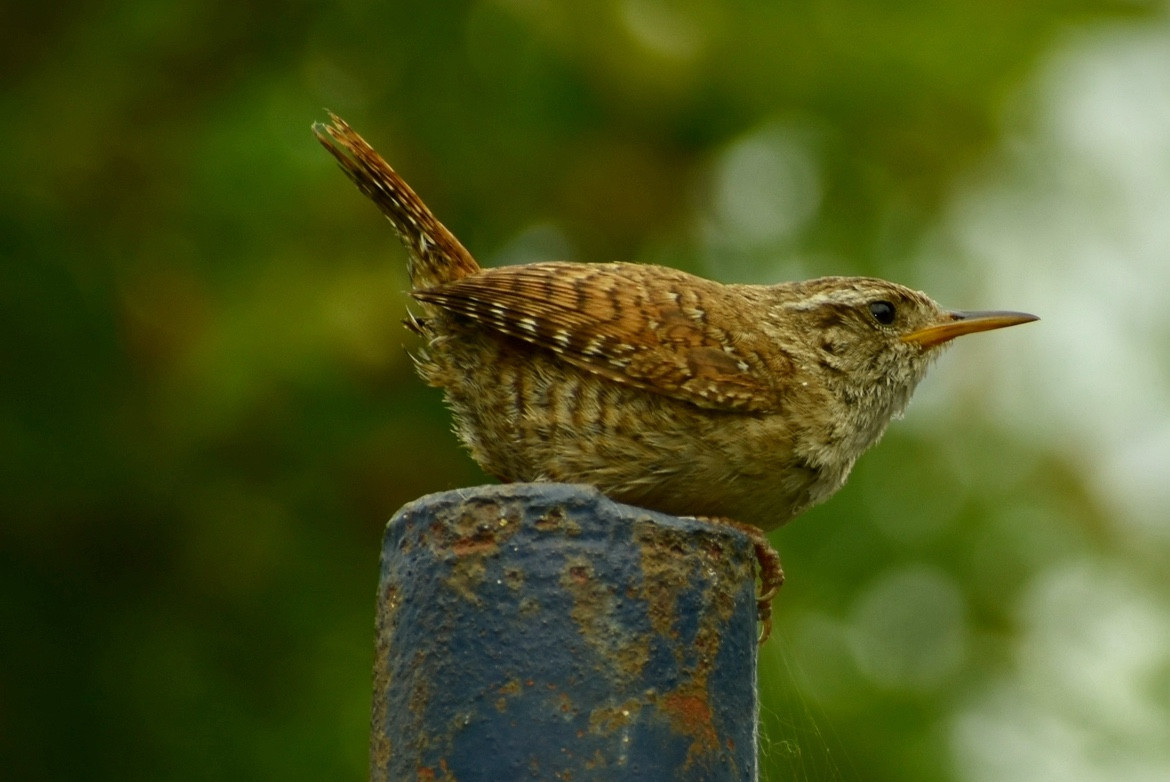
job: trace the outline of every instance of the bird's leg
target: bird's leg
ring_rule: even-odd
[[[700,521],[733,527],[747,535],[752,543],[758,566],[761,589],[757,597],[757,616],[762,626],[758,642],[761,646],[770,635],[772,624],[772,601],[785,580],[779,555],[760,528],[725,517],[695,516]]]

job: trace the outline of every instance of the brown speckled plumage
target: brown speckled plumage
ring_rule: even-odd
[[[424,380],[444,389],[461,438],[484,469],[506,481],[547,480],[593,484],[617,500],[676,514],[734,519],[768,531],[837,491],[859,455],[879,439],[891,418],[901,412],[941,346],[956,335],[1033,320],[1017,313],[950,313],[919,292],[875,278],[831,277],[768,286],[727,285],[654,265],[550,263],[483,269],[374,150],[336,116],[329,126],[315,126],[316,134],[354,182],[389,219],[408,249],[412,292],[424,311],[411,325],[428,339],[424,353],[415,359]]]

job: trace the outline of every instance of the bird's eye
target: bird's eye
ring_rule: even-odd
[[[895,307],[891,302],[883,300],[880,300],[869,303],[869,309],[873,317],[882,325],[888,325],[892,324],[895,318]]]

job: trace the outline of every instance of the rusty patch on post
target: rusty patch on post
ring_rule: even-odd
[[[401,602],[401,594],[393,583],[384,583],[380,596],[380,605],[376,615],[375,649],[373,699],[371,713],[371,724],[373,728],[370,748],[371,780],[375,769],[385,770],[393,750],[392,742],[385,732],[388,713],[388,697],[391,690],[392,678],[389,662],[390,650]]]
[[[440,760],[438,770],[428,767],[420,767],[417,771],[417,775],[418,782],[458,782],[447,766],[446,760]]]
[[[708,530],[680,530],[665,528],[644,518],[636,524],[635,536],[640,552],[650,619],[656,632],[672,638],[677,637],[678,601],[680,596],[702,583],[703,590],[697,603],[701,606],[696,641],[704,651],[712,656],[717,652],[721,641],[720,630],[734,613],[737,594],[745,582],[754,584],[754,571],[750,558],[735,550],[750,547],[740,532],[713,526]]]
[[[432,546],[439,552],[449,552],[455,558],[445,584],[463,599],[478,605],[483,602],[479,592],[486,572],[488,559],[499,556],[500,546],[517,533],[520,527],[520,519],[515,509],[504,510],[497,502],[472,500],[465,503],[449,525],[435,524],[430,527],[433,535]]]
[[[709,529],[683,530],[665,528],[646,519],[636,523],[635,536],[641,557],[650,619],[656,632],[677,640],[678,603],[680,596],[702,584],[702,591],[696,602],[699,607],[694,642],[686,649],[671,644],[677,663],[686,673],[680,688],[661,695],[660,704],[676,733],[690,737],[691,741],[687,756],[688,765],[706,762],[719,751],[718,733],[712,721],[708,681],[722,645],[722,629],[734,613],[737,595],[746,583],[755,584],[753,560],[741,550],[751,546],[741,533],[713,525]]]
[[[638,699],[629,699],[623,703],[594,709],[590,714],[589,723],[591,732],[604,735],[623,729],[635,721],[646,704]]]
[[[712,722],[712,713],[708,700],[708,690],[704,687],[691,692],[678,692],[667,695],[662,699],[662,709],[669,717],[674,731],[679,734],[689,736],[692,740],[687,755],[687,765],[696,763],[704,755],[712,755],[719,751],[718,735]]]
[[[559,532],[569,537],[578,537],[581,533],[581,525],[568,514],[563,506],[558,505],[547,509],[535,522],[535,528],[543,532]]]
[[[650,637],[636,629],[623,626],[616,615],[619,599],[629,599],[627,594],[619,598],[613,587],[595,578],[592,561],[584,556],[568,557],[559,583],[574,599],[570,615],[586,643],[593,648],[599,659],[605,661],[606,669],[598,673],[614,680],[615,685],[619,686],[638,678],[650,656]]]

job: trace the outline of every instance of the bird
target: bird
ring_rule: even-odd
[[[331,114],[329,124],[314,123],[314,134],[357,187],[387,218],[406,248],[411,293],[422,313],[408,318],[407,327],[421,335],[425,345],[413,358],[422,380],[443,390],[458,437],[485,471],[507,482],[549,481],[590,484],[615,501],[672,514],[728,524],[750,535],[759,562],[761,643],[770,630],[771,601],[784,579],[778,555],[764,535],[833,495],[843,485],[858,457],[880,439],[891,420],[901,415],[930,365],[956,337],[1039,320],[1032,314],[1010,311],[953,311],[907,286],[872,277],[833,276],[767,285],[725,284],[657,264],[553,262],[483,268],[385,160],[341,118]]]

